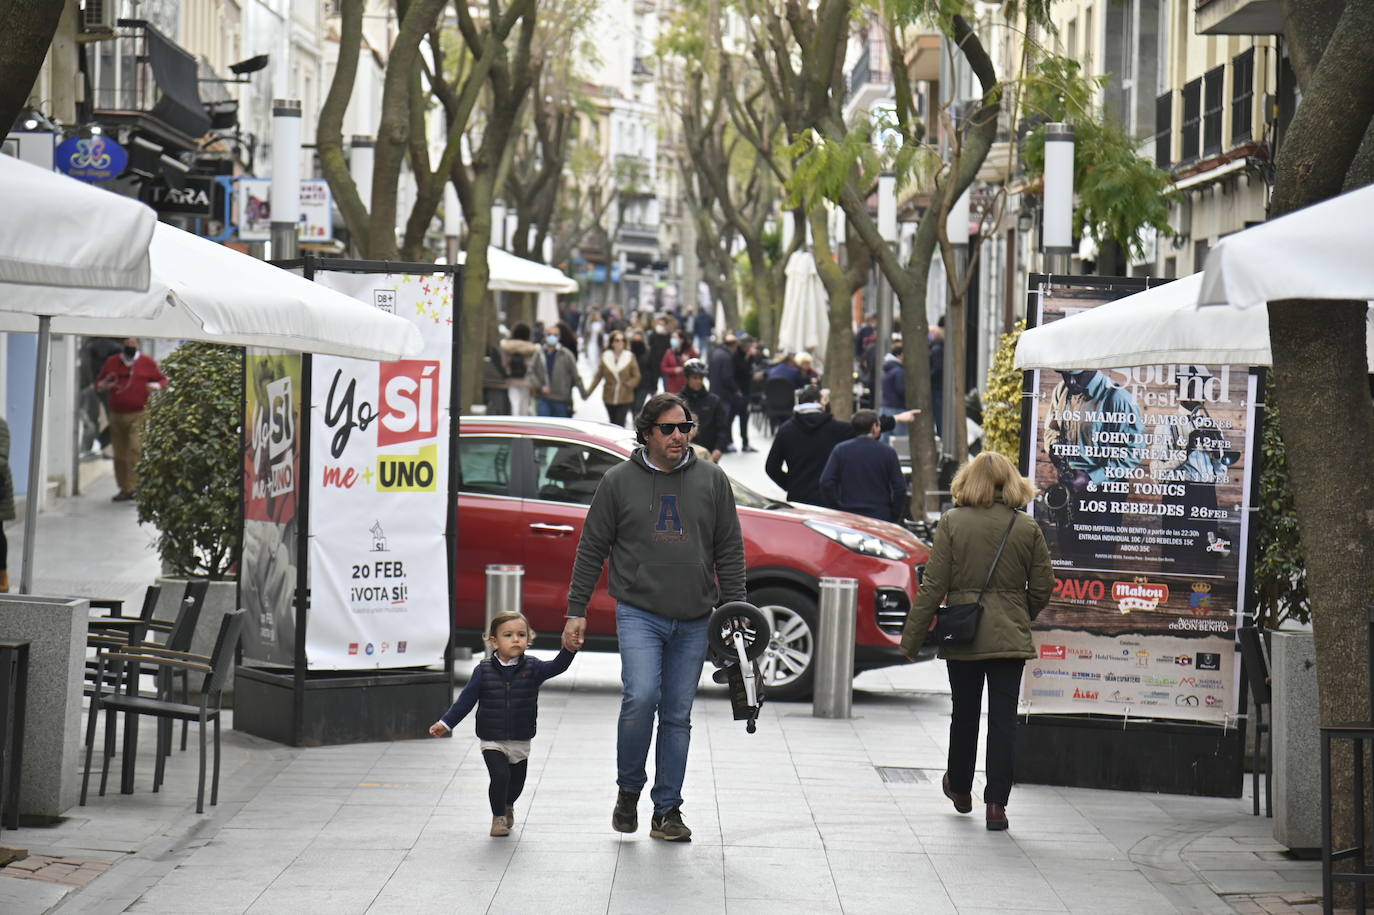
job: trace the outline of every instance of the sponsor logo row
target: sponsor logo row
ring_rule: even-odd
[[[1118,662],[1134,661],[1136,668],[1148,668],[1151,663],[1181,667],[1195,667],[1199,670],[1220,671],[1221,655],[1215,652],[1198,652],[1194,654],[1161,654],[1153,656],[1148,650],[1125,648],[1116,653],[1096,652],[1090,649],[1077,648],[1060,644],[1046,644],[1039,645],[1039,658],[1047,660],[1086,660]]]
[[[356,642],[349,642],[347,653],[354,656],[361,654],[369,656],[376,654],[386,654],[393,651],[397,654],[406,654],[408,644],[406,640],[399,640],[393,648],[390,642],[384,641],[379,644],[371,642],[362,643]]]
[[[1118,580],[1109,582],[1096,578],[1056,576],[1053,596],[1061,601],[1076,604],[1094,604],[1114,602],[1118,611],[1123,614],[1140,611],[1154,611],[1169,601],[1170,590],[1167,584],[1149,581],[1145,576],[1138,576],[1129,581]],[[1212,602],[1212,584],[1204,581],[1191,582],[1188,600],[1189,611],[1196,617],[1204,617],[1214,610]],[[1181,623],[1173,628],[1191,628]],[[1230,611],[1223,608],[1222,612],[1228,615]]]

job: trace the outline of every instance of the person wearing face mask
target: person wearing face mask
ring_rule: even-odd
[[[140,352],[138,338],[127,338],[121,351],[108,357],[96,381],[96,390],[108,393],[116,480],[119,488],[112,501],[133,501],[136,491],[136,466],[142,454],[142,438],[146,420],[146,408],[150,393],[167,387],[168,381],[153,358]]]
[[[698,354],[687,339],[686,334],[680,330],[675,330],[670,339],[670,346],[663,356],[660,365],[665,392],[676,394],[681,393],[686,385],[686,378],[683,367],[688,360],[697,358]]]
[[[538,416],[572,417],[572,394],[574,387],[585,399],[588,395],[577,368],[576,358],[572,351],[562,343],[560,333],[551,327],[546,333],[542,352],[534,357],[531,374],[533,390],[538,394]]]
[[[609,340],[609,349],[601,356],[596,373],[588,389],[589,396],[604,380],[605,384],[602,392],[603,400],[610,422],[623,427],[626,416],[634,400],[640,377],[639,365],[633,354],[627,347],[623,331],[612,331]]]

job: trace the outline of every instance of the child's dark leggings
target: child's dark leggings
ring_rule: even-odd
[[[512,805],[522,792],[526,777],[528,759],[513,764],[504,753],[498,750],[488,749],[481,751],[490,775],[489,799],[493,816],[504,816],[508,806]]]

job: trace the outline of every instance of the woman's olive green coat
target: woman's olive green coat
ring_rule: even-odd
[[[940,646],[939,657],[949,660],[977,660],[993,658],[1034,658],[1029,624],[1048,603],[1055,583],[1048,548],[1039,526],[1030,515],[1018,511],[1007,545],[982,601],[984,611],[976,638],[971,644]],[[989,508],[961,507],[950,510],[941,519],[917,599],[904,628],[901,646],[904,654],[914,656],[928,634],[928,626],[941,603],[955,604],[975,602],[1014,510],[998,502]]]

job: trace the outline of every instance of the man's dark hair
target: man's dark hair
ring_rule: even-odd
[[[688,421],[692,421],[693,415],[685,400],[676,394],[668,393],[658,393],[649,399],[641,409],[635,419],[634,427],[637,441],[646,445],[652,429],[663,414],[673,407],[680,407]]]
[[[878,414],[872,410],[859,410],[853,416],[851,420],[851,426],[857,436],[865,436],[871,434],[872,426],[878,422]]]
[[[512,329],[511,334],[512,339],[527,341],[531,340],[531,330],[529,325],[524,322],[517,322]]]
[[[797,395],[797,404],[814,403],[821,401],[821,390],[816,384],[808,384],[801,388]]]

